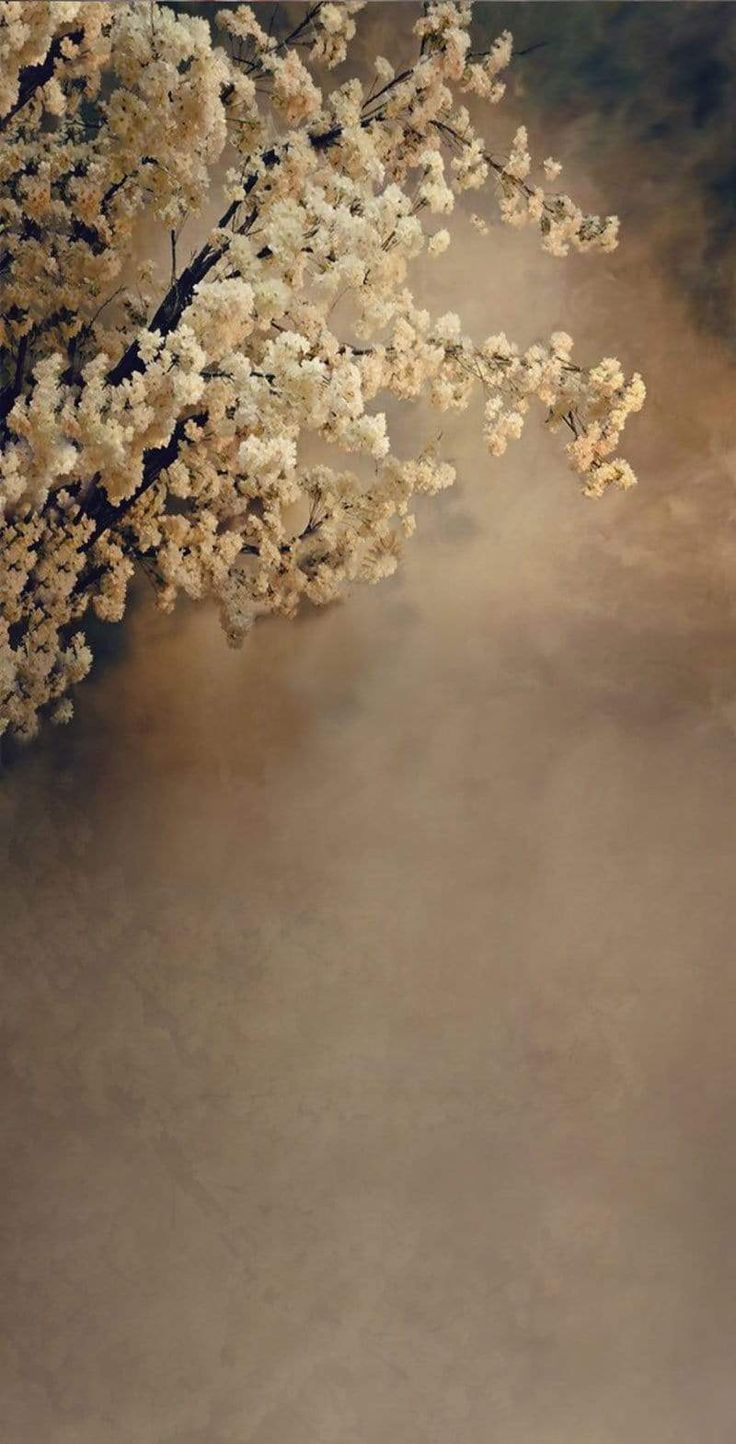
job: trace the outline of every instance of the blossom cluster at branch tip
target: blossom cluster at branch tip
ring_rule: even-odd
[[[164,611],[181,596],[215,602],[228,642],[239,645],[257,617],[330,602],[357,581],[375,582],[392,574],[416,525],[415,498],[444,491],[456,474],[433,442],[402,458],[394,451],[383,403],[426,396],[437,410],[463,410],[482,392],[484,443],[495,457],[520,435],[535,398],[551,429],[568,428],[567,456],[589,496],[636,480],[616,449],[624,422],[644,403],[644,384],[609,357],[589,369],[572,362],[572,340],[562,332],[521,351],[502,333],[477,340],[453,312],[435,316],[418,304],[410,285],[412,263],[441,256],[451,243],[450,224],[467,191],[491,190],[504,224],[534,226],[551,255],[614,248],[618,219],[585,214],[569,195],[545,190],[562,168],[551,156],[536,170],[525,127],[518,126],[510,148],[494,148],[478,130],[465,102],[495,106],[502,98],[513,42],[506,30],[485,51],[474,50],[467,0],[428,0],[413,28],[414,56],[402,67],[379,55],[368,80],[330,76],[348,58],[361,0],[303,6],[290,33],[266,30],[249,4],[213,7],[208,17],[178,12],[158,0],[0,0],[0,291],[0,730],[32,738],[41,720],[70,721],[73,691],[93,663],[85,620],[120,621],[136,570],[146,574]],[[144,220],[166,239],[172,270],[130,263]],[[194,218],[210,228],[198,250],[183,247],[182,228]],[[218,186],[222,195],[218,223],[205,222]],[[486,216],[471,213],[480,233],[489,233]]]

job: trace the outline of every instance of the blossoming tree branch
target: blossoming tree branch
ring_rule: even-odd
[[[484,394],[484,439],[495,457],[521,432],[532,397],[542,403],[550,429],[568,428],[567,454],[588,496],[636,480],[616,450],[624,420],[644,402],[644,384],[609,357],[589,369],[572,361],[572,340],[561,332],[522,351],[502,334],[473,338],[455,314],[434,315],[416,303],[407,280],[413,259],[445,250],[451,239],[443,224],[461,192],[490,186],[506,224],[535,226],[552,255],[615,248],[618,218],[584,214],[569,196],[551,187],[561,168],[550,158],[534,171],[523,127],[503,154],[472,123],[466,102],[499,103],[513,47],[508,32],[483,51],[473,48],[470,7],[464,0],[429,0],[413,27],[413,58],[398,71],[378,56],[372,77],[321,88],[314,80],[346,61],[360,3],[305,5],[291,33],[265,29],[247,4],[212,7],[207,19],[149,0],[13,0],[0,4],[0,288],[0,729],[30,739],[43,719],[69,720],[72,690],[93,662],[84,619],[120,620],[135,568],[147,572],[162,608],[172,609],[178,595],[215,600],[228,640],[237,645],[259,614],[293,614],[302,600],[326,604],[356,580],[390,575],[414,526],[413,498],[451,485],[455,472],[431,446],[410,457],[393,452],[379,398],[428,396],[436,409],[465,408],[479,387]],[[168,264],[134,266],[142,220],[166,238]],[[207,213],[220,215],[198,250],[181,262],[180,228]],[[333,464],[306,464],[309,434],[324,444]]]

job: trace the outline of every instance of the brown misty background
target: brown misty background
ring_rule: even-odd
[[[446,451],[459,467],[457,488],[425,505],[401,575],[334,608],[258,626],[244,652],[231,653],[206,610],[157,616],[144,589],[123,628],[109,628],[95,676],[80,689],[76,722],[8,760],[2,779],[3,1112],[8,1161],[2,1206],[5,1261],[0,1439],[12,1444],[729,1444],[736,1432],[734,1218],[736,618],[732,87],[736,14],[730,4],[480,4],[481,32],[513,28],[523,49],[512,94],[485,124],[499,146],[523,117],[534,153],[564,161],[563,181],[583,204],[622,215],[623,243],[611,257],[548,258],[530,235],[494,227],[486,239],[460,214],[452,251],[417,270],[416,291],[433,310],[459,309],[477,334],[502,328],[522,344],[564,326],[586,361],[611,353],[646,376],[650,400],[624,438],[641,484],[633,493],[586,502],[539,422],[499,463],[482,452],[478,414],[444,423]],[[409,50],[413,5],[372,3],[360,20],[366,49]],[[437,418],[396,407],[391,423],[408,452]]]

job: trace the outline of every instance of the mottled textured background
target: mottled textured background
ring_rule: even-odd
[[[555,442],[537,424],[503,461],[488,463],[468,418],[444,428],[460,477],[456,490],[426,504],[402,575],[331,610],[259,626],[244,653],[231,653],[205,611],[156,616],[145,594],[80,696],[78,720],[7,763],[2,779],[3,1111],[8,1162],[3,1191],[1,1444],[696,1444],[731,1444],[736,1434],[734,1212],[736,641],[732,86],[736,7],[714,3],[479,5],[484,28],[514,27],[521,45],[549,42],[517,63],[518,90],[491,120],[501,139],[523,114],[538,155],[559,154],[575,195],[622,214],[623,245],[612,257],[552,260],[533,240],[496,227],[486,240],[461,219],[456,249],[419,273],[418,289],[434,309],[462,309],[479,332],[504,326],[522,343],[563,324],[585,358],[614,353],[646,374],[651,400],[626,437],[640,488],[596,503],[581,499]],[[370,4],[366,43],[406,45],[413,6]]]

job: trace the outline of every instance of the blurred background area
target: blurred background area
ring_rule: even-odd
[[[517,88],[528,86],[530,101],[578,126],[584,152],[594,145],[603,163],[625,143],[636,147],[637,165],[631,176],[632,206],[650,214],[666,205],[668,234],[660,236],[659,259],[669,265],[675,285],[690,297],[700,321],[733,344],[736,336],[736,255],[733,241],[736,221],[736,148],[733,143],[734,89],[736,78],[736,10],[729,0],[663,0],[613,0],[522,0],[518,3],[482,4],[476,15],[488,36],[510,27],[523,60],[523,72],[517,64]]]
[[[443,426],[458,485],[424,506],[401,573],[331,609],[258,625],[243,652],[231,653],[206,609],[156,615],[144,590],[80,694],[76,721],[7,761],[0,784],[5,1148],[2,1436],[12,1444],[298,1444],[732,1444],[736,1418],[733,1220],[736,1203],[734,791],[736,787],[732,95],[734,6],[708,3],[524,3],[476,5],[480,36],[511,28],[521,51],[508,96],[484,127],[495,149],[524,121],[534,155],[561,159],[564,185],[587,207],[621,214],[622,244],[611,256],[548,257],[531,234],[505,230],[475,194],[459,210],[453,249],[416,269],[416,294],[435,311],[458,309],[478,335],[503,328],[522,345],[563,326],[586,361],[613,354],[645,375],[650,398],[623,445],[641,480],[634,492],[587,502],[539,418],[501,462],[483,453],[477,412]],[[373,0],[360,19],[359,55],[411,53],[415,5]],[[407,452],[438,424],[430,413],[395,406],[390,424]],[[469,224],[482,203],[490,236]]]

